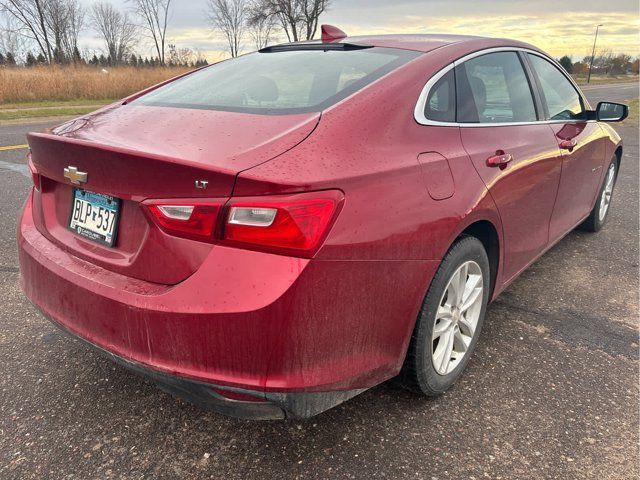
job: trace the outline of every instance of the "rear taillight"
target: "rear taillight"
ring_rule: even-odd
[[[152,201],[144,204],[152,219],[162,230],[171,235],[177,236],[210,243],[214,242],[217,220],[225,200],[218,201],[182,201],[169,203]]]
[[[341,192],[327,191],[307,194],[267,197],[243,198],[233,199],[229,202],[224,226],[223,239],[225,243],[251,248],[308,257],[313,255],[325,237],[343,198]]]
[[[28,166],[31,176],[31,177],[34,187],[37,191],[41,191],[41,177],[32,161],[31,157],[29,154],[28,162]]]
[[[226,204],[224,200],[215,201],[188,200],[174,201],[147,201],[144,205],[153,221],[165,232],[172,235],[212,243],[217,243],[237,247],[283,254],[306,257],[313,256],[326,236],[336,216],[344,198],[340,191],[323,191],[302,194],[274,196],[231,198]]]

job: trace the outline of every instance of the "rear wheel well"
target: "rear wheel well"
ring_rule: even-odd
[[[478,239],[483,244],[489,260],[491,280],[490,285],[490,294],[489,298],[491,299],[496,284],[500,255],[500,250],[499,237],[495,227],[490,221],[482,220],[474,223],[470,225],[464,230],[460,236],[472,236]]]

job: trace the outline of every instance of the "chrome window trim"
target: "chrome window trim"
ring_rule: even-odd
[[[572,77],[566,73],[562,67],[555,60],[540,52],[528,48],[512,46],[513,47],[493,47],[477,51],[469,54],[454,61],[440,70],[430,78],[423,88],[414,110],[414,118],[419,124],[429,126],[443,126],[473,128],[532,125],[543,124],[559,124],[576,123],[595,122],[595,120],[538,120],[531,122],[508,122],[486,123],[474,123],[444,122],[427,119],[425,115],[426,103],[431,89],[446,73],[465,62],[474,58],[487,54],[498,52],[524,52],[538,56],[548,61],[557,68],[572,85],[578,94],[582,101],[585,109],[590,110],[592,107]]]

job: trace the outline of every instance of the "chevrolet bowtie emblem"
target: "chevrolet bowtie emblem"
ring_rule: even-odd
[[[70,166],[65,168],[64,169],[64,177],[70,180],[74,184],[79,185],[87,182],[88,178],[88,174],[86,172],[82,172],[78,171],[77,167]]]

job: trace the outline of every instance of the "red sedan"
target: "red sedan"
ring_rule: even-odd
[[[606,221],[622,153],[621,139],[605,122],[624,120],[627,106],[603,102],[593,109],[563,68],[537,48],[517,41],[457,36],[346,37],[336,28],[324,27],[323,40],[272,47],[187,74],[44,133],[29,134],[34,187],[26,203],[18,231],[22,284],[27,296],[57,325],[160,383],[165,390],[226,414],[249,418],[310,417],[392,377],[420,394],[436,395],[450,388],[465,369],[480,334],[487,305],[521,272],[572,229],[600,230]]]

